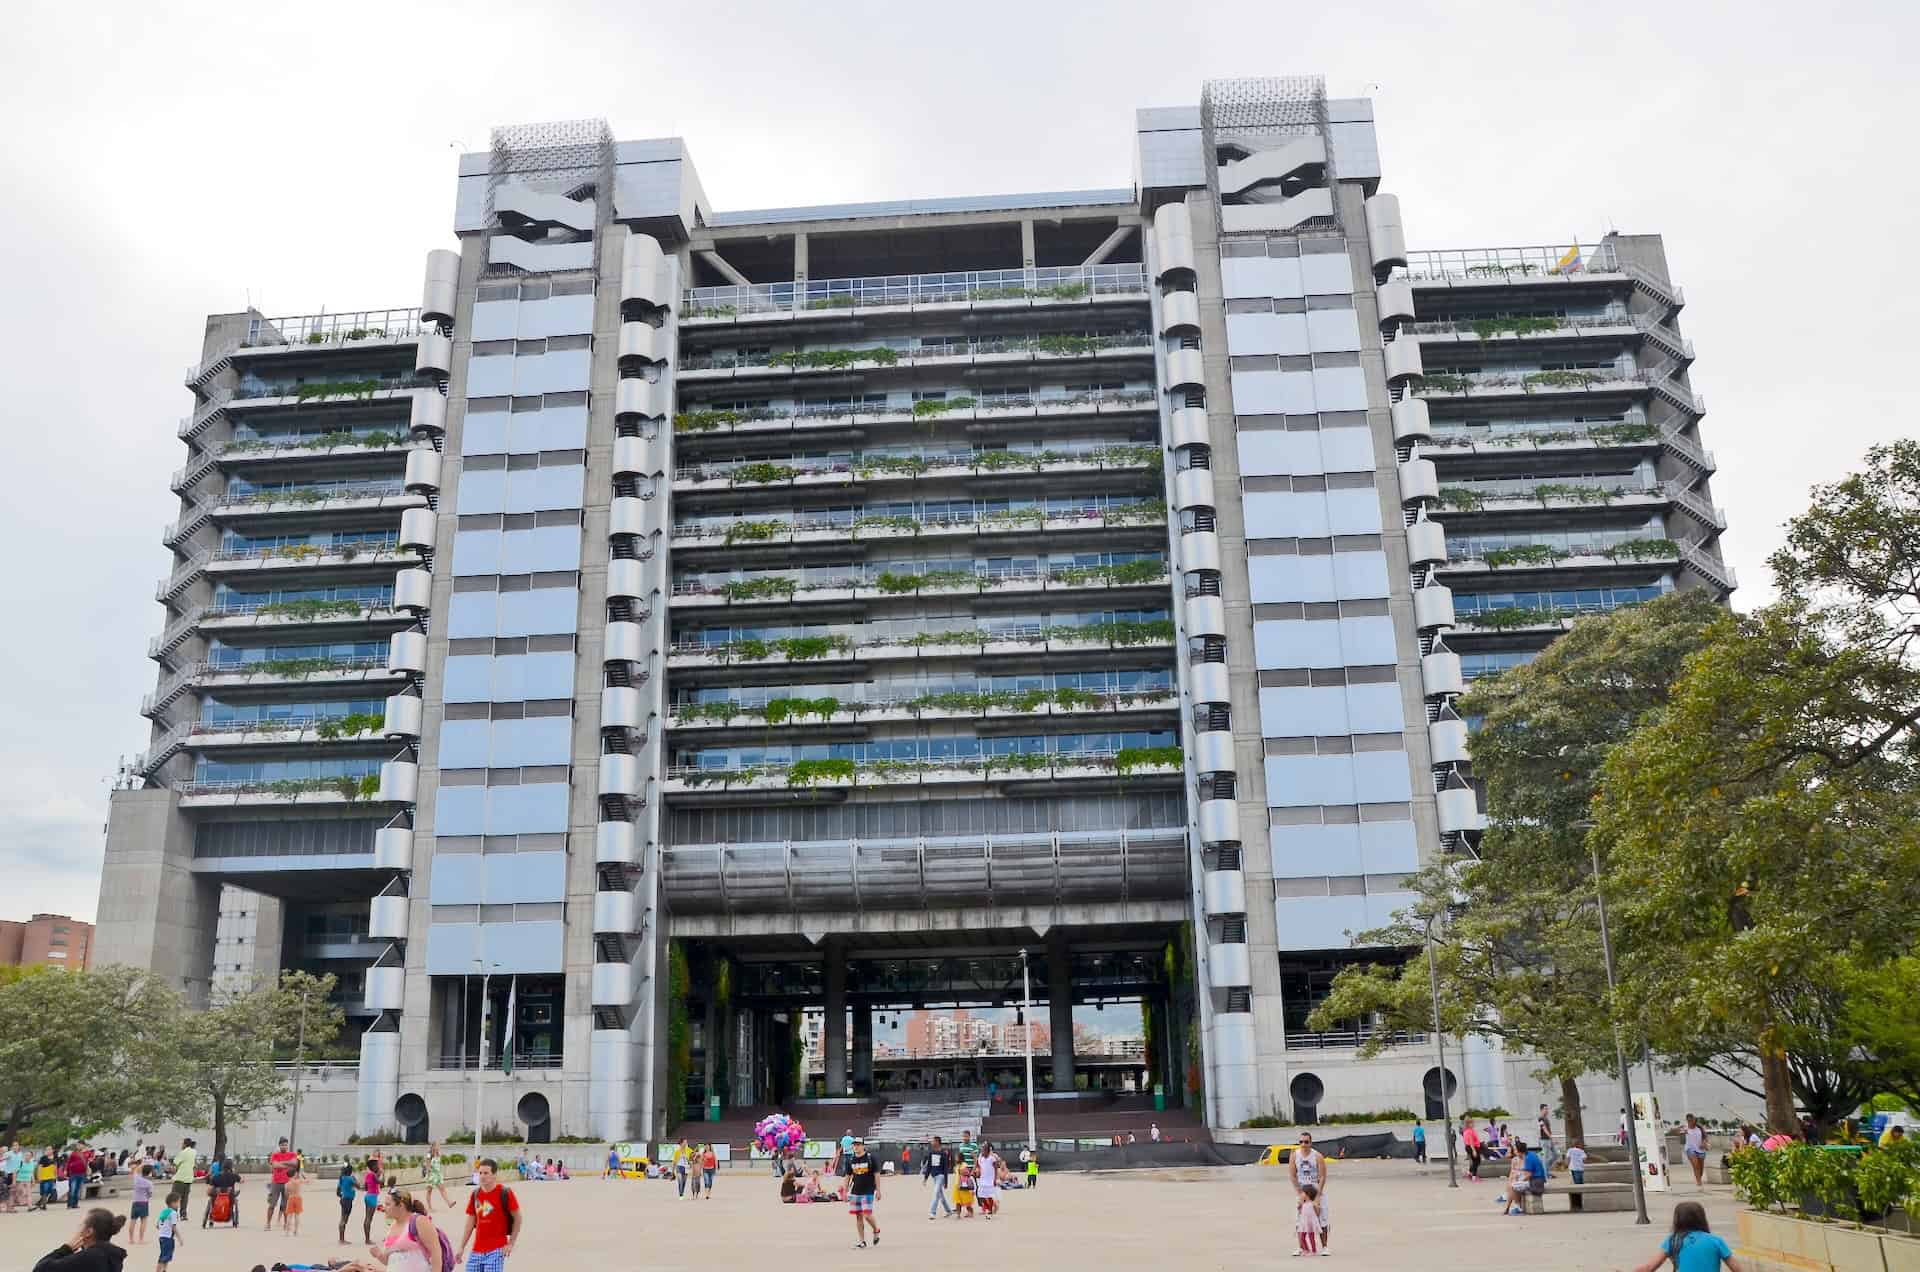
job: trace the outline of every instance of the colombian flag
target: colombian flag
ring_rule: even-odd
[[[1577,239],[1574,243],[1549,271],[1550,275],[1563,275],[1578,272],[1583,268],[1583,261]]]

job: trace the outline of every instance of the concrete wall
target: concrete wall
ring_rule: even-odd
[[[193,826],[179,813],[177,792],[167,789],[116,791],[111,798],[109,827],[96,922],[95,966],[124,965],[150,969],[187,995],[190,1001],[204,1003],[209,993],[219,906],[220,883],[192,872]]]

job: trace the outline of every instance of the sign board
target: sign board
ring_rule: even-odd
[[[1632,1114],[1639,1153],[1640,1170],[1646,1190],[1665,1192],[1671,1189],[1665,1152],[1665,1139],[1657,1098],[1652,1092],[1633,1092],[1632,1097]]]

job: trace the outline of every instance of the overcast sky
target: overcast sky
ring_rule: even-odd
[[[716,209],[1130,184],[1133,109],[1195,103],[1205,77],[1323,72],[1333,94],[1374,97],[1386,188],[1400,195],[1412,247],[1469,247],[1590,241],[1606,230],[1664,233],[1710,413],[1704,424],[1744,607],[1766,596],[1764,561],[1811,482],[1841,475],[1871,443],[1914,427],[1898,378],[1914,369],[1917,5],[1797,4],[1206,3],[1201,0],[942,4],[577,3],[184,4],[13,0],[0,50],[0,230],[10,287],[0,324],[12,487],[1,507],[12,579],[0,641],[0,917],[42,909],[93,915],[109,775],[149,737],[137,705],[155,678],[144,648],[163,620],[151,590],[169,566],[158,536],[178,508],[165,479],[185,456],[173,429],[190,404],[181,371],[197,357],[204,314],[256,305],[270,314],[417,305],[424,251],[450,244],[456,151],[485,148],[492,125],[604,115],[622,139],[683,135]]]

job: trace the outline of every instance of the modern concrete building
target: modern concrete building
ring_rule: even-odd
[[[67,969],[81,969],[91,965],[94,925],[62,915],[38,913],[26,921],[0,920],[0,966],[43,966]]]
[[[1403,1106],[1440,1083],[1422,1039],[1363,1067],[1352,1056],[1365,1028],[1311,1035],[1303,1019],[1341,964],[1408,954],[1354,946],[1405,901],[1404,875],[1480,833],[1466,729],[1449,705],[1472,675],[1524,659],[1572,617],[1689,585],[1728,590],[1672,286],[1658,239],[1614,236],[1582,246],[1412,253],[1378,163],[1371,106],[1299,79],[1209,82],[1199,105],[1140,111],[1131,187],[734,212],[711,208],[681,140],[616,142],[602,123],[506,128],[459,164],[454,249],[430,251],[418,309],[212,317],[195,367],[173,548],[144,789],[115,795],[101,910],[102,961],[146,964],[195,989],[209,982],[222,884],[272,897],[282,963],[339,970],[362,1033],[356,1124],[428,1137],[485,1120],[545,1135],[647,1136],[708,1099],[758,1106],[798,1094],[809,1008],[838,1023],[819,1039],[826,1092],[871,1092],[874,1012],[1019,1003],[1024,969],[1051,1025],[1042,1088],[1074,1090],[1073,1004],[1140,999],[1155,1072],[1217,1127],[1257,1114]],[[1526,1104],[1525,1059],[1472,1052],[1459,1075],[1477,1103]],[[511,1037],[516,1064],[475,1113],[472,1068]]]

